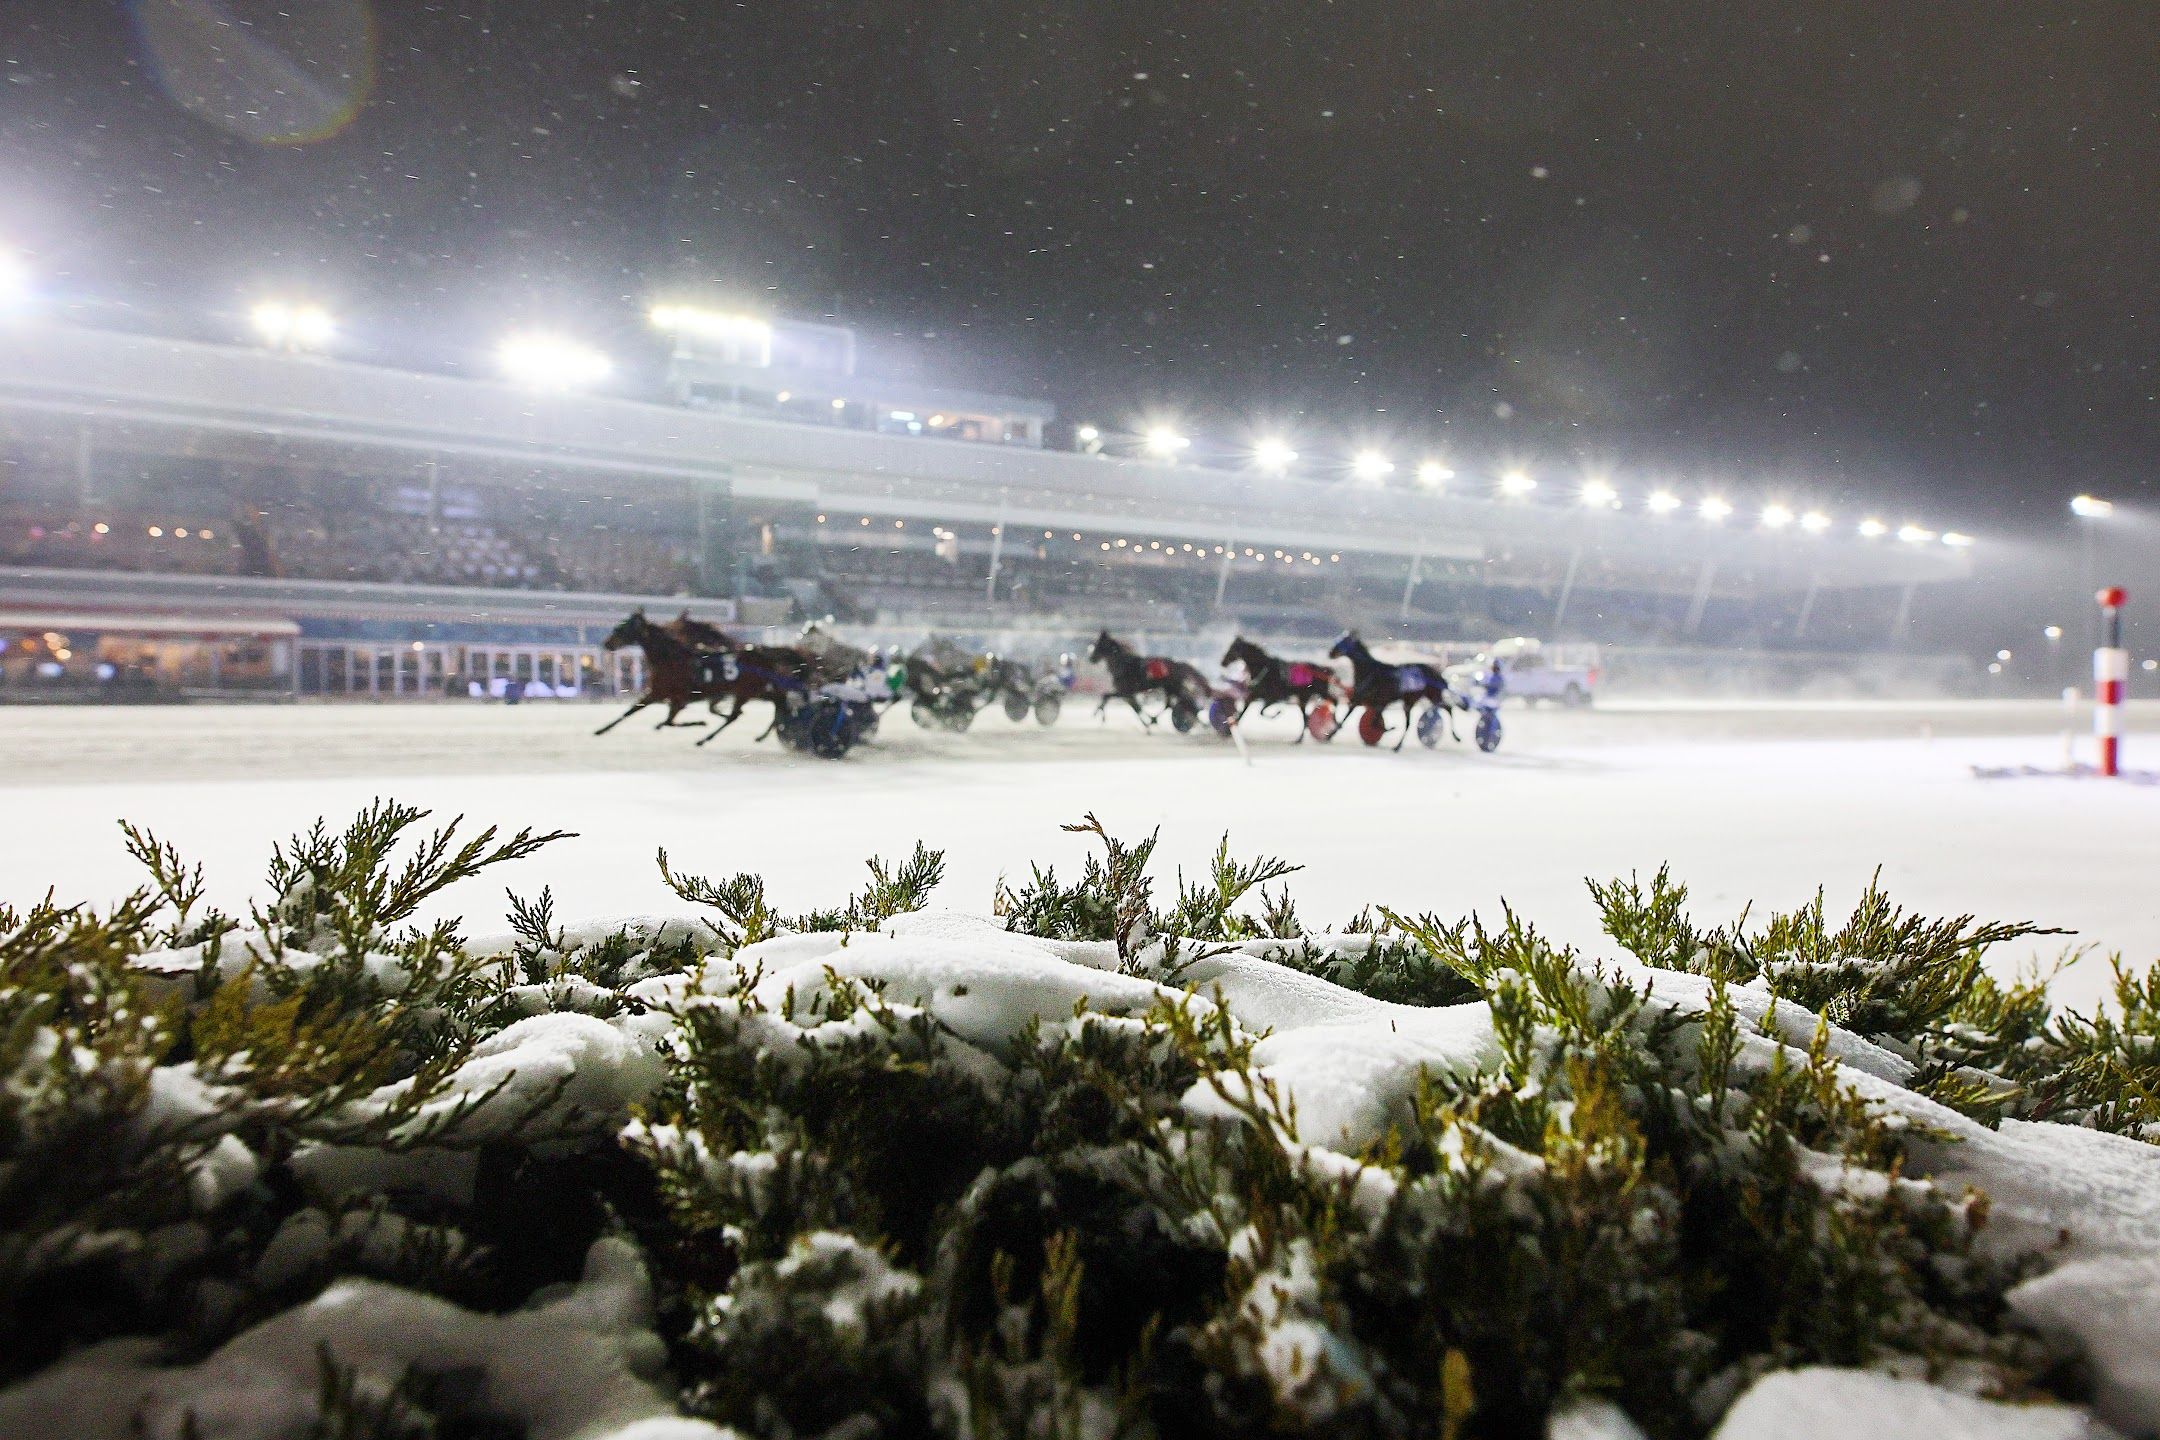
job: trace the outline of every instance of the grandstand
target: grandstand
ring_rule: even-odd
[[[1882,648],[1907,632],[1921,588],[1969,574],[1970,554],[1922,534],[1876,538],[1743,523],[1392,480],[1318,479],[1045,447],[1046,405],[859,376],[846,330],[747,323],[674,343],[664,386],[648,398],[540,392],[507,383],[20,319],[0,329],[0,697],[138,681],[143,689],[419,694],[470,676],[522,676],[571,691],[636,683],[595,641],[634,604],[754,625],[825,613],[888,633],[928,627],[1069,636],[1105,623],[1171,637],[1218,625],[1316,641],[1346,626],[1425,643],[1532,634],[1625,644],[1785,650]]]

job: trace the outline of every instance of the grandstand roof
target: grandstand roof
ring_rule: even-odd
[[[196,453],[227,447],[235,455],[331,449],[352,463],[405,466],[420,458],[458,458],[527,481],[539,469],[559,484],[621,494],[626,480],[694,482],[742,499],[907,519],[999,522],[1059,529],[1456,559],[1536,548],[1746,568],[1765,587],[1896,585],[1959,578],[1969,573],[1969,555],[1946,548],[1706,525],[1671,517],[1469,497],[764,420],[602,396],[535,393],[503,383],[35,322],[0,326],[0,423],[19,430],[78,430]]]

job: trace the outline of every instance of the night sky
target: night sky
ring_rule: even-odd
[[[1793,484],[1815,498],[1917,494],[1940,524],[2057,530],[2071,491],[2136,495],[2159,448],[2160,32],[2148,3],[1990,4],[1319,0],[1003,0],[648,3],[378,0],[371,33],[358,0],[0,0],[0,234],[88,318],[179,328],[221,323],[270,286],[330,300],[362,357],[473,363],[510,323],[554,322],[635,358],[643,304],[662,294],[843,319],[862,328],[880,367],[1050,398],[1070,417],[1118,425],[1161,411],[1226,440],[1287,420],[1310,453],[1375,439],[1409,453],[1443,444],[1459,463],[1613,461],[1620,476]]]

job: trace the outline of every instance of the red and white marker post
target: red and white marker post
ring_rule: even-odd
[[[2101,645],[2094,651],[2095,702],[2094,721],[2099,773],[2106,778],[2119,776],[2119,746],[2124,693],[2129,671],[2129,655],[2122,643],[2121,609],[2127,597],[2123,587],[2110,587],[2097,592],[2096,598],[2101,610]]]

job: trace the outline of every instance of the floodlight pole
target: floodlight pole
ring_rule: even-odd
[[[1001,564],[1003,531],[1006,525],[1007,507],[1007,491],[1000,489],[996,523],[993,528],[992,546],[986,585],[986,608],[994,606],[997,581]]]
[[[1223,550],[1223,558],[1218,570],[1217,584],[1215,590],[1214,607],[1217,612],[1222,610],[1225,602],[1227,587],[1235,557],[1236,545],[1236,538],[1234,534],[1226,534]]]
[[[1821,586],[1821,572],[1813,572],[1811,576],[1795,623],[1794,638],[1797,640],[1805,638]]]
[[[1559,636],[1574,588],[1584,547],[1578,543],[1571,552],[1565,575],[1556,606],[1552,627],[1554,638]]]
[[[2119,776],[2119,748],[2124,691],[2129,671],[2129,654],[2123,645],[2121,609],[2127,597],[2123,586],[2097,590],[2096,599],[2100,608],[2100,645],[2094,652],[2095,703],[2094,726],[2100,775],[2107,777]]]
[[[1415,591],[1421,582],[1422,552],[1414,554],[1407,576],[1400,604],[1399,623],[1407,625],[1409,621],[1411,604]]]
[[[1683,632],[1690,636],[1695,635],[1704,621],[1718,567],[1718,561],[1713,558],[1705,561],[1700,571]]]

